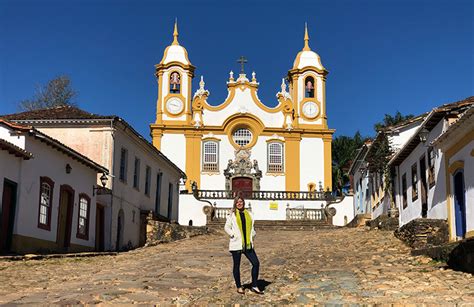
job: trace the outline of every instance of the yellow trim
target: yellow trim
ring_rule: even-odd
[[[332,150],[331,148],[332,138],[323,138],[324,152],[324,189],[332,191]]]
[[[259,118],[249,113],[243,114],[236,114],[232,115],[225,120],[223,124],[223,128],[228,137],[229,140],[233,147],[236,149],[244,148],[245,149],[253,147],[256,144],[257,140],[264,128],[263,124]],[[235,143],[232,136],[233,132],[239,128],[248,128],[252,133],[252,139],[250,143],[242,147]]]
[[[326,103],[326,77],[324,76],[321,78],[322,82],[322,105],[323,109],[321,115],[322,113],[323,121],[323,125],[326,129],[328,127],[327,122]]]
[[[450,157],[451,157],[460,150],[472,141],[474,140],[474,130],[473,130],[468,133],[465,134],[462,138],[462,139],[452,146],[447,150],[446,151],[446,155]],[[471,154],[472,156],[472,151]]]
[[[271,139],[267,139],[266,141],[267,145],[269,143],[278,142],[284,144],[285,142],[285,140],[283,140],[276,138],[269,138]]]
[[[154,129],[151,129],[152,142],[153,146],[159,150],[161,150],[161,142],[163,134],[159,131]]]
[[[464,161],[459,160],[454,162],[449,165],[448,170],[450,175],[454,175],[455,172],[459,169],[463,169],[464,167]]]
[[[191,190],[191,183],[192,181],[196,182],[198,188],[200,185],[200,178],[201,168],[200,170],[201,162],[201,145],[202,133],[195,131],[189,131],[184,134],[186,142],[186,157],[185,172],[187,176],[186,187],[188,191]]]
[[[173,36],[173,40],[172,45],[179,45],[178,38],[178,29],[177,20],[175,20]]]
[[[311,50],[309,46],[309,37],[308,32],[307,25],[305,22],[305,27],[304,42],[304,46],[303,51],[309,51]]]
[[[181,93],[177,94],[173,93],[170,93],[163,99],[164,103],[163,102],[164,108],[164,112],[167,116],[172,117],[176,117],[174,118],[181,117],[185,112],[187,103],[185,98]],[[179,98],[181,101],[183,105],[182,110],[178,113],[174,114],[170,112],[169,111],[166,105],[169,100],[173,98]]]
[[[171,61],[172,62],[170,62],[166,64],[159,63],[161,64],[156,64],[155,67],[156,72],[161,71],[167,70],[167,69],[178,66],[184,69],[186,72],[190,77],[194,77],[194,74],[195,66],[194,66],[190,64],[186,64],[176,61]],[[167,52],[167,49],[164,51]]]
[[[300,145],[301,137],[297,134],[293,134],[285,137],[285,172],[286,176],[285,179],[285,183],[286,191],[300,191]]]
[[[214,137],[203,137],[202,140],[203,142],[208,141],[215,141],[220,142],[221,140],[221,139]]]
[[[446,195],[448,215],[449,235],[450,241],[456,241],[456,235],[452,228],[454,228],[452,224],[454,220],[453,214],[454,210],[452,201],[451,188],[451,171],[455,172],[462,164],[463,168],[463,161],[455,161],[450,166],[449,162],[452,156],[454,156],[457,152],[463,148],[473,140],[474,140],[474,131],[470,131],[459,141],[450,147],[445,153],[445,159]]]

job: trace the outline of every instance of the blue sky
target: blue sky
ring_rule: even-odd
[[[352,135],[358,130],[364,135],[373,135],[373,125],[387,113],[420,114],[441,104],[456,101],[472,95],[474,87],[474,1],[453,0],[447,1],[426,0],[398,1],[389,0],[303,1],[61,1],[0,1],[0,114],[18,112],[17,102],[31,97],[36,87],[61,74],[69,75],[79,95],[77,100],[82,110],[105,115],[115,114],[124,118],[149,140],[149,124],[155,120],[157,86],[153,66],[160,61],[164,50],[172,41],[173,21],[178,17],[180,42],[188,51],[190,60],[196,67],[193,90],[197,89],[200,75],[204,75],[206,87],[212,93],[208,101],[213,105],[222,103],[227,94],[226,83],[229,71],[239,72],[238,56],[244,55],[248,59],[246,73],[255,71],[260,84],[259,97],[267,105],[274,106],[281,79],[292,66],[295,56],[303,47],[304,22],[308,22],[311,48],[321,56],[322,63],[329,71],[327,83],[328,126],[337,130],[336,135]]]

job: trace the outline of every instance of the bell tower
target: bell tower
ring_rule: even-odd
[[[328,129],[327,125],[325,87],[326,77],[328,72],[323,66],[320,58],[318,54],[311,50],[309,46],[309,36],[307,26],[305,23],[304,45],[303,49],[298,53],[294,62],[292,69],[288,71],[288,78],[290,85],[292,98],[295,103],[297,122],[298,125],[305,125],[318,126],[323,129]]]
[[[179,44],[178,37],[178,26],[176,21],[174,26],[173,39],[172,44],[165,49],[163,57],[160,63],[155,65],[155,74],[158,84],[158,93],[156,109],[156,119],[155,126],[166,125],[189,125],[191,121],[192,80],[194,76],[194,72],[195,68],[189,60],[187,50]]]

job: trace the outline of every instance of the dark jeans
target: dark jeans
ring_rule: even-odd
[[[252,265],[252,272],[251,270],[252,278],[252,287],[257,287],[257,283],[259,271],[259,261],[254,249],[244,251],[231,251],[232,256],[233,260],[233,274],[236,286],[238,288],[242,287],[240,276],[240,271],[241,255],[244,254]]]

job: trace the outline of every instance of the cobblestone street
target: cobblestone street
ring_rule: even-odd
[[[227,249],[227,237],[221,232],[148,248],[143,248],[114,256],[104,256],[88,258],[68,258],[21,261],[0,261],[0,303],[57,303],[61,304],[130,303],[154,304],[169,303],[189,304],[222,303],[239,303],[243,304],[270,303],[274,304],[349,303],[474,303],[474,277],[470,274],[453,271],[423,256],[411,257],[408,249],[389,232],[358,229],[326,229],[315,231],[296,232],[284,231],[258,231],[256,239],[256,250],[261,262],[260,278],[266,294],[262,297],[247,290],[245,296],[236,293],[231,272],[232,261]],[[244,257],[242,263],[242,282],[250,282],[250,266]]]

